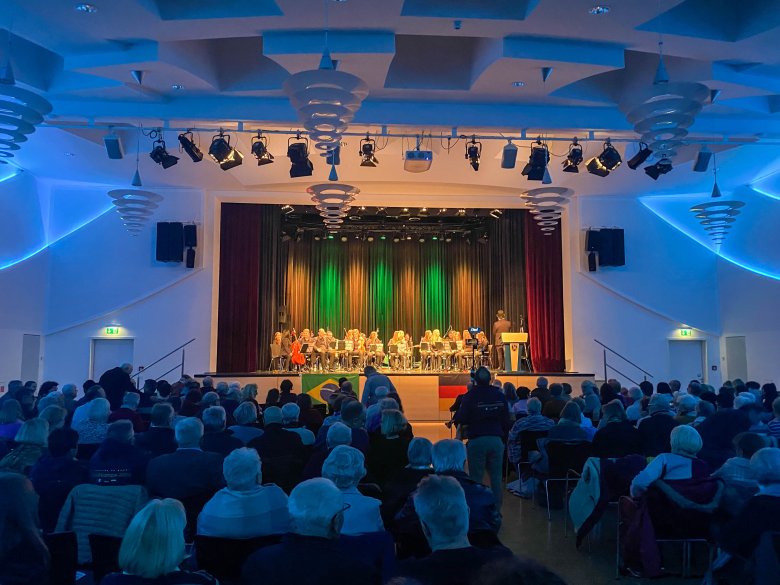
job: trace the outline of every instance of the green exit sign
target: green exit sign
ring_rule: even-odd
[[[693,333],[692,329],[689,329],[683,328],[679,330],[680,336],[681,337],[692,337]]]
[[[110,327],[106,327],[105,330],[105,334],[109,336],[115,336],[120,334],[120,328],[116,326],[112,326]]]

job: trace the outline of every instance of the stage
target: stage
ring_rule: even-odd
[[[462,372],[446,373],[381,371],[390,378],[402,401],[407,418],[411,421],[445,421],[450,419],[449,408],[458,394],[465,393],[470,374]],[[297,393],[304,392],[309,393],[316,402],[320,402],[320,390],[328,388],[335,388],[340,377],[347,377],[361,394],[367,377],[356,372],[306,373],[302,374],[279,372],[244,372],[242,373],[209,373],[197,375],[198,379],[209,375],[216,381],[238,381],[243,385],[253,383],[258,385],[258,402],[264,403],[268,390],[278,387],[283,379],[290,379],[293,384],[293,391]],[[551,382],[567,382],[575,388],[575,395],[579,395],[579,387],[582,381],[595,379],[594,374],[574,373],[496,373],[497,379],[503,382],[511,382],[517,387],[525,386],[531,389],[535,388],[537,377],[544,376]]]

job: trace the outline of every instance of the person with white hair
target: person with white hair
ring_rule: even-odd
[[[601,414],[601,404],[598,389],[592,380],[584,380],[581,384],[582,397],[585,403],[583,414],[591,419],[594,423],[597,423]]]
[[[88,403],[87,417],[88,418],[73,428],[79,433],[79,444],[99,444],[105,439],[108,428],[108,421],[110,414],[110,404],[108,400],[104,398],[96,398]]]
[[[232,432],[234,437],[242,441],[246,445],[252,440],[262,435],[264,431],[258,425],[257,411],[254,405],[249,402],[245,402],[238,405],[232,414],[236,424],[229,427],[228,430]]]
[[[288,498],[281,488],[273,484],[262,485],[261,461],[255,449],[243,447],[232,451],[223,461],[223,473],[227,486],[216,493],[206,504],[198,517],[197,534],[207,536],[236,539],[242,539],[277,534],[285,534],[289,529]]]
[[[49,425],[49,433],[56,429],[63,428],[65,425],[68,413],[64,407],[53,405],[49,405],[39,413],[38,418],[40,418],[47,421]]]
[[[629,421],[635,424],[642,416],[642,400],[644,395],[641,389],[637,386],[633,386],[628,389],[628,397],[631,401],[630,405],[626,408],[626,416]]]
[[[34,418],[24,422],[16,433],[14,440],[16,446],[0,460],[0,471],[15,472],[28,475],[31,469],[43,455],[47,447],[48,435],[48,424],[44,419]]]
[[[139,393],[135,392],[126,392],[123,398],[121,407],[110,414],[108,422],[112,423],[121,420],[129,420],[132,424],[134,432],[139,433],[145,431],[145,425],[143,420],[137,411],[139,406],[141,397]]]
[[[381,420],[381,407],[379,403],[382,400],[388,397],[389,389],[385,386],[378,386],[374,393],[375,399],[374,403],[367,407],[366,412],[366,416],[367,424],[369,424],[376,419]],[[396,406],[393,408],[397,408],[397,404]]]
[[[545,377],[541,376],[537,378],[536,387],[530,394],[530,397],[534,397],[539,399],[542,402],[543,406],[547,401],[551,399],[551,393],[549,387],[549,380]]]
[[[337,422],[329,426],[326,437],[326,441],[324,445],[317,446],[305,466],[302,475],[303,480],[311,479],[322,475],[322,467],[330,452],[336,447],[340,445],[350,446],[352,439],[352,430],[343,423]]]
[[[671,431],[679,424],[673,418],[671,410],[671,396],[667,394],[661,394],[655,393],[650,399],[648,407],[649,416],[640,419],[637,426],[642,443],[642,454],[648,457],[654,457],[662,453],[668,453],[671,447],[670,442]]]
[[[551,419],[542,415],[542,402],[537,397],[528,399],[526,404],[527,416],[519,418],[513,425],[508,436],[507,448],[509,461],[516,465],[520,461],[521,455],[521,445],[520,443],[521,433],[527,431],[547,431],[555,425],[555,422]]]
[[[356,487],[366,475],[365,458],[362,452],[352,447],[342,445],[333,449],[323,464],[322,471],[323,477],[332,481],[341,491],[344,497],[344,502],[350,506],[344,513],[344,522],[341,533],[347,535],[354,535],[383,531],[384,527],[380,512],[381,501],[362,495]]]
[[[134,446],[134,433],[132,423],[128,420],[119,420],[109,425],[105,439],[89,462],[91,484],[118,486],[125,485],[145,485],[146,468],[149,461],[149,457],[146,452]]]
[[[385,519],[392,518],[400,511],[407,499],[415,490],[421,479],[433,473],[432,462],[432,442],[426,438],[416,437],[409,443],[407,451],[408,464],[394,475],[382,488],[382,514]]]
[[[485,565],[498,559],[511,557],[511,552],[503,547],[484,549],[473,547],[468,538],[469,526],[469,510],[463,489],[455,478],[436,475],[431,475],[421,480],[418,488],[412,498],[415,510],[419,518],[423,533],[432,551],[429,556],[419,559],[410,559],[400,563],[397,571],[398,575],[414,581],[431,585],[448,585],[454,583],[473,583],[473,576]]]
[[[72,383],[67,383],[62,386],[60,390],[63,396],[64,403],[63,406],[67,410],[69,414],[73,413],[76,407],[76,400],[78,389],[76,385]]]
[[[204,427],[204,435],[201,441],[201,446],[203,450],[220,454],[224,457],[234,450],[245,445],[241,440],[233,436],[233,432],[226,428],[226,413],[224,408],[220,406],[212,406],[204,410],[202,414],[202,419]]]
[[[105,398],[106,395],[104,389],[99,385],[92,385],[85,393],[84,397],[78,401],[77,405],[71,417],[70,426],[75,429],[84,421],[88,419],[88,413],[90,408],[91,402],[98,398]]]
[[[658,455],[634,478],[631,484],[630,491],[632,497],[638,497],[644,494],[652,483],[659,479],[668,480],[687,480],[708,477],[710,472],[708,465],[696,456],[702,448],[703,443],[700,435],[693,427],[686,425],[676,426],[671,432],[670,443],[670,452],[665,452]]]
[[[176,452],[177,447],[173,425],[173,421],[175,416],[175,412],[172,405],[167,402],[160,402],[151,407],[150,420],[150,426],[148,430],[135,436],[135,445],[150,453],[152,457],[164,454]]]
[[[696,409],[697,400],[694,396],[687,394],[681,394],[677,402],[677,414],[674,416],[674,420],[679,424],[692,424],[696,417],[695,413]]]
[[[314,444],[315,440],[315,436],[313,432],[306,428],[299,422],[300,408],[295,402],[287,402],[281,407],[283,423],[283,428],[289,431],[297,433],[299,435],[304,446],[310,446]]]
[[[316,478],[302,482],[293,489],[288,499],[288,509],[291,521],[291,531],[283,537],[280,544],[261,548],[249,557],[243,567],[241,581],[242,585],[270,585],[315,584],[319,585],[370,584],[380,583],[381,579],[376,569],[345,551],[338,541],[346,508],[343,493],[328,479]]]

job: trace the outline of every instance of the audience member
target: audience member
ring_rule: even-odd
[[[288,502],[288,509],[291,520],[291,532],[285,535],[280,544],[262,548],[250,556],[243,568],[241,585],[282,585],[297,584],[342,585],[346,582],[358,584],[379,584],[380,576],[374,568],[351,555],[345,553],[338,542],[345,511],[344,494],[330,481],[321,477],[302,482],[292,490]]]
[[[304,468],[302,475],[303,480],[310,479],[321,476],[323,463],[329,454],[336,446],[343,445],[351,446],[352,437],[352,433],[351,429],[342,423],[338,422],[329,426],[327,430],[326,442],[322,445],[316,446]]]
[[[530,393],[530,397],[538,398],[544,406],[551,397],[551,392],[548,386],[548,382],[547,378],[543,377],[537,377],[536,388]]]
[[[756,433],[746,432],[735,436],[734,443],[736,456],[728,459],[712,476],[720,478],[724,483],[726,490],[721,500],[720,509],[733,516],[738,512],[751,496],[758,492],[758,482],[755,468],[751,467],[750,462],[753,455],[761,449],[768,446],[767,441],[763,436]]]
[[[279,389],[280,389],[279,404],[282,408],[285,404],[292,403],[296,403],[297,398],[296,394],[292,392],[293,386],[292,380],[285,379],[281,381]]]
[[[95,398],[105,398],[105,391],[98,385],[96,384],[89,387],[89,389],[85,391],[85,395],[80,400],[75,403],[76,408],[74,410],[70,422],[70,426],[75,429],[84,421],[88,419],[89,405]]]
[[[96,398],[88,403],[88,407],[86,412],[87,418],[78,424],[71,427],[79,433],[79,444],[93,445],[101,443],[105,439],[108,428],[108,419],[110,415],[110,406],[109,401],[105,398]]]
[[[344,522],[340,534],[355,535],[383,531],[384,527],[380,512],[381,501],[362,495],[358,489],[358,484],[366,476],[365,459],[363,453],[352,447],[343,445],[334,448],[323,463],[322,472],[323,477],[332,481],[343,494],[345,504],[350,506],[344,512]]]
[[[717,397],[718,405],[717,410],[696,426],[703,440],[703,446],[700,456],[705,461],[714,469],[720,467],[726,460],[734,455],[733,440],[738,434],[749,431],[750,425],[750,419],[745,412],[733,409],[733,391],[729,388],[723,387]]]
[[[313,400],[309,394],[301,394],[297,396],[296,401],[300,409],[299,421],[315,435],[316,438],[323,423],[323,418],[321,413],[317,409],[313,408]]]
[[[98,383],[105,391],[105,396],[108,400],[110,404],[110,410],[116,410],[121,407],[124,396],[126,392],[138,392],[130,376],[133,370],[133,366],[129,363],[125,363],[120,366],[113,368],[103,373],[99,378]]]
[[[223,461],[223,472],[227,487],[220,490],[206,503],[198,518],[197,533],[201,535],[225,538],[240,539],[286,533],[289,529],[289,517],[287,509],[287,496],[277,485],[262,485],[261,462],[256,450],[243,447],[233,451]]]
[[[583,427],[583,414],[579,405],[576,399],[567,403],[561,413],[558,423],[549,428],[547,436],[548,440],[563,441],[587,441],[591,440],[591,436]]]
[[[767,424],[769,433],[769,435],[776,438],[780,438],[780,398],[775,398],[771,404],[772,409],[773,417]]]
[[[642,417],[642,399],[644,395],[639,387],[634,386],[628,389],[628,396],[630,403],[626,410],[626,417],[630,422],[635,423]]]
[[[774,400],[778,398],[778,391],[775,383],[771,382],[763,385],[762,388],[762,402],[764,409],[767,413],[773,413],[773,406]]]
[[[101,585],[148,585],[152,583],[156,585],[218,585],[218,581],[203,571],[193,572],[180,570],[179,566],[186,559],[184,532],[186,517],[184,508],[180,502],[174,499],[164,499],[151,501],[135,515],[127,529],[119,550],[119,566],[122,572],[109,574],[101,581]]]
[[[384,484],[382,490],[382,516],[386,525],[391,523],[396,514],[400,511],[407,499],[416,488],[420,480],[433,472],[432,463],[432,444],[430,440],[420,437],[416,437],[410,441],[407,450],[408,465],[396,472],[389,481]]]
[[[237,406],[233,413],[236,424],[227,429],[232,432],[234,437],[242,441],[244,445],[263,434],[263,430],[259,427],[257,415],[257,410],[251,402],[243,402]]]
[[[172,426],[175,413],[171,404],[166,402],[161,402],[154,405],[151,410],[150,417],[150,427],[146,432],[135,435],[135,445],[140,448],[150,453],[152,457],[175,452],[177,447],[174,430]]]
[[[265,425],[263,434],[249,442],[247,446],[257,451],[263,463],[263,473],[266,480],[277,484],[287,493],[299,482],[306,459],[306,452],[300,437],[297,433],[284,429],[282,425],[282,410],[278,407],[267,407],[264,412]]]
[[[667,394],[654,394],[651,398],[648,406],[649,416],[639,420],[637,427],[639,432],[642,446],[642,454],[648,457],[653,457],[670,451],[670,436],[672,431],[678,424],[674,419],[671,412],[671,397]]]
[[[299,422],[300,410],[299,406],[293,401],[288,401],[281,407],[284,428],[299,435],[304,446],[312,446],[315,441],[315,435],[308,429]]]
[[[341,413],[341,422],[351,428],[352,436],[351,446],[358,449],[366,455],[369,449],[369,436],[365,429],[366,421],[365,408],[360,401],[349,399],[342,404]]]
[[[139,403],[138,408],[145,412],[152,408],[155,403],[156,398],[157,380],[150,378],[145,380],[139,398]]]
[[[602,406],[602,417],[597,430],[593,438],[593,447],[592,456],[604,458],[617,458],[642,452],[642,444],[639,432],[627,418],[622,402],[617,398]]]
[[[527,401],[527,411],[528,415],[517,420],[512,427],[509,433],[507,445],[509,461],[516,465],[519,462],[522,455],[521,450],[521,433],[528,431],[547,431],[555,425],[554,421],[541,414],[542,404],[538,398],[532,398]],[[551,400],[548,404],[552,403],[555,400]],[[565,406],[569,402],[563,402]]]
[[[585,416],[591,419],[594,423],[598,422],[601,412],[601,402],[597,392],[596,384],[590,380],[584,380],[581,384],[582,397],[585,402],[585,407],[581,410]]]
[[[203,411],[202,420],[204,427],[204,433],[201,443],[201,448],[205,451],[217,453],[224,457],[234,450],[244,446],[243,441],[233,436],[232,431],[226,429],[226,414],[224,408],[220,406],[212,406]]]
[[[202,398],[201,392],[197,389],[189,389],[185,388],[187,392],[182,401],[179,411],[179,415],[186,417],[199,417],[201,413],[200,403]]]
[[[89,462],[89,466],[91,482],[98,485],[145,485],[146,468],[149,461],[149,456],[145,451],[134,446],[134,433],[131,421],[127,420],[119,420],[109,425],[105,439]]]
[[[108,422],[115,422],[121,420],[127,420],[131,421],[134,432],[139,433],[143,432],[145,428],[143,420],[137,411],[142,396],[136,392],[127,392],[123,398],[121,407],[110,414]]]
[[[518,400],[512,407],[511,412],[518,418],[527,415],[527,404],[529,397],[530,393],[530,389],[524,386],[520,386],[517,390],[517,394]]]
[[[674,419],[678,424],[692,424],[696,418],[696,406],[698,402],[694,396],[685,394],[677,402],[677,413]]]
[[[280,400],[280,391],[276,388],[271,388],[268,392],[266,396],[266,400],[263,406],[263,411],[271,407],[280,407],[279,398]],[[250,386],[255,386],[253,385],[247,385]]]
[[[560,416],[560,413],[567,402],[568,401],[562,398],[563,390],[563,386],[558,383],[554,383],[549,386],[550,394],[550,398],[543,406],[542,414],[546,417],[557,420]]]
[[[0,410],[0,441],[12,441],[21,427],[24,421],[22,417],[22,409],[19,401],[12,399],[8,399],[2,403]]]
[[[370,438],[370,446],[367,459],[367,465],[369,476],[371,481],[383,486],[397,473],[408,464],[407,449],[412,438],[407,434],[408,422],[404,415],[398,410],[383,410],[380,431],[372,434]]]
[[[381,423],[381,414],[383,401],[388,398],[389,389],[383,386],[379,386],[375,391],[376,402],[374,403],[366,409],[366,418],[367,422],[366,427],[369,433],[377,429]],[[398,409],[397,402],[392,408]],[[384,405],[388,405],[386,401]]]
[[[691,424],[695,428],[708,417],[715,412],[715,406],[710,402],[706,400],[699,400],[696,406],[696,416]]]
[[[24,422],[17,432],[14,439],[16,446],[0,460],[0,471],[7,472],[15,472],[28,475],[30,470],[38,461],[46,450],[48,437],[48,424],[44,419],[33,418]]]
[[[367,408],[377,402],[376,389],[380,387],[386,387],[391,393],[397,393],[396,389],[389,377],[378,372],[374,366],[366,366],[364,369],[364,374],[366,378],[361,399],[362,404]]]
[[[502,387],[502,390],[506,400],[510,413],[513,413],[514,407],[519,400],[516,388],[514,384],[510,382],[505,382]]]
[[[49,433],[56,429],[63,428],[65,425],[68,413],[66,409],[60,406],[50,405],[43,409],[37,417],[46,421],[49,425]]]
[[[0,472],[0,531],[0,582],[4,585],[41,585],[49,582],[50,554],[42,539],[37,521],[37,498],[32,485],[28,479],[17,473]]]

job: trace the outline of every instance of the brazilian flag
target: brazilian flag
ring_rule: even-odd
[[[322,396],[322,391],[327,390],[326,395],[339,389],[338,379],[343,377],[352,383],[354,392],[358,393],[359,385],[359,374],[340,375],[330,374],[302,374],[301,378],[302,386],[302,393],[310,395],[314,404],[323,404],[327,402]]]

